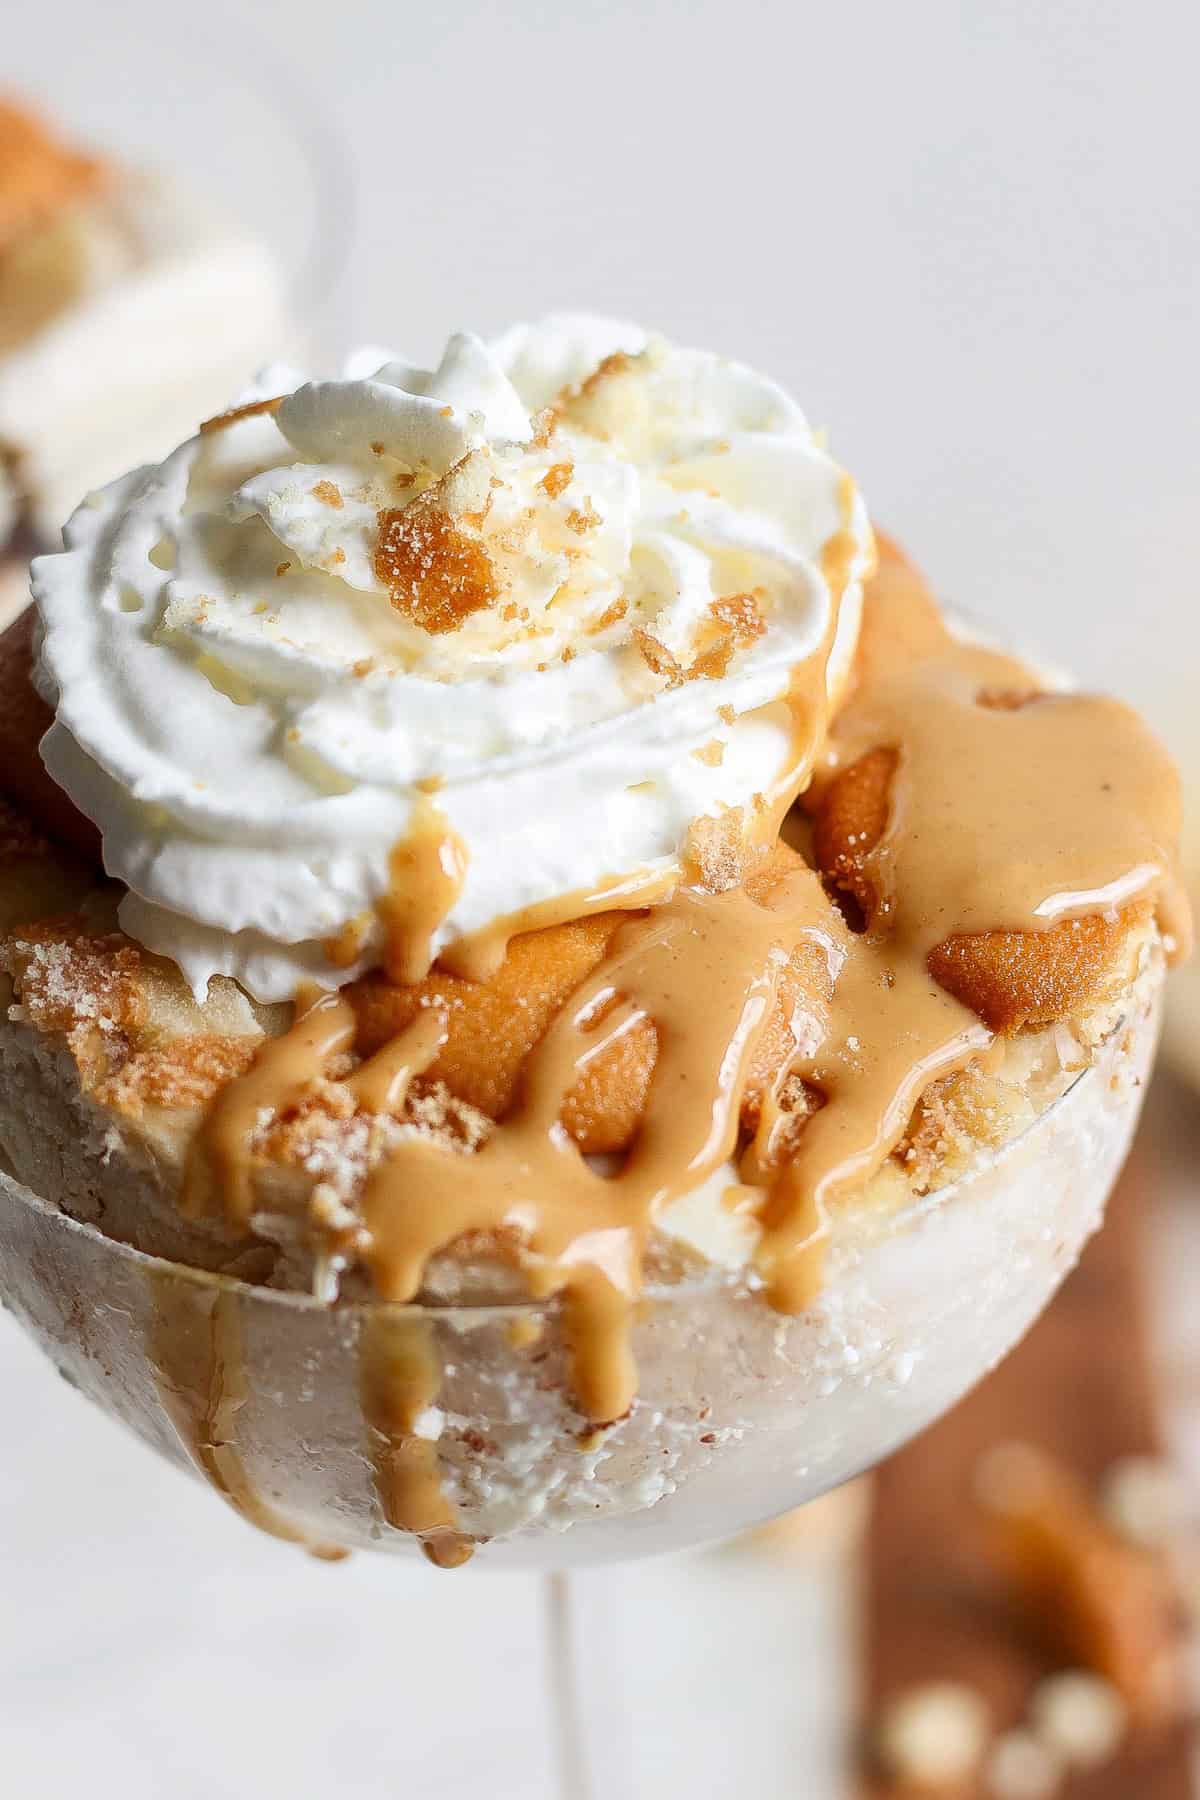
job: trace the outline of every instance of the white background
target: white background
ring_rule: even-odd
[[[446,333],[567,305],[619,312],[759,364],[789,383],[861,481],[877,517],[911,544],[948,597],[1153,708],[1200,773],[1196,548],[1200,458],[1200,222],[1197,215],[1199,10],[1191,4],[892,0],[874,4],[631,4],[414,5],[411,0],[288,0],[230,26],[216,10],[45,1],[5,12],[1,74],[38,87],[89,128],[187,171],[303,255],[313,232],[334,297],[315,321],[327,341],[367,337],[432,356]],[[22,1800],[180,1796],[541,1796],[550,1793],[534,1591],[517,1578],[436,1577],[367,1563],[318,1569],[252,1537],[205,1496],[90,1416],[9,1330],[0,1331],[0,1776]],[[777,1592],[775,1622],[792,1621],[798,1796],[827,1800],[827,1597],[818,1583]],[[611,1586],[629,1609],[621,1650],[649,1671],[671,1652],[663,1621],[716,1578],[707,1562]],[[710,1728],[697,1766],[677,1732],[671,1778],[657,1766],[657,1793],[721,1793],[719,1745]],[[702,1661],[676,1677],[675,1714],[707,1715],[714,1689],[690,1690]]]

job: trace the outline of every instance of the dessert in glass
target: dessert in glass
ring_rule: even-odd
[[[275,368],[168,457],[95,493],[70,520],[64,551],[34,564],[35,621],[6,639],[0,719],[3,788],[0,1289],[68,1377],[262,1527],[328,1555],[359,1546],[550,1567],[696,1543],[799,1504],[869,1465],[948,1406],[1022,1334],[1095,1226],[1133,1125],[1154,1046],[1164,965],[1184,950],[1175,774],[1150,732],[1119,702],[1075,693],[942,613],[913,564],[871,528],[863,498],[786,392],[749,367],[609,321],[564,315],[483,340],[454,335],[435,370],[364,355],[333,381]]]
[[[42,543],[56,542],[63,520],[87,490],[174,444],[289,338],[284,273],[271,249],[169,176],[76,148],[18,99],[0,98],[0,539],[23,520]]]

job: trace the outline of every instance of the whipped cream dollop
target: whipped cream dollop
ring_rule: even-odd
[[[127,886],[120,922],[133,937],[177,962],[198,994],[216,972],[234,976],[259,1000],[289,999],[304,976],[337,984],[381,958],[376,914],[395,881],[394,851],[434,806],[462,847],[465,873],[434,950],[539,904],[672,868],[696,818],[756,807],[801,780],[813,753],[785,702],[797,666],[817,657],[831,688],[846,674],[873,543],[864,505],[787,394],[761,374],[715,355],[671,347],[621,323],[564,316],[515,328],[489,345],[466,333],[452,337],[435,371],[363,352],[340,380],[308,381],[270,369],[237,412],[88,499],[68,524],[65,551],[33,566],[43,631],[38,679],[57,716],[41,747],[49,772],[102,831],[106,869]],[[355,960],[336,967],[326,947],[345,930],[358,931]]]

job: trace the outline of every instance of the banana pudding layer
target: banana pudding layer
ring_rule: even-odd
[[[1173,769],[1139,719],[1118,703],[1052,687],[1033,667],[951,630],[917,571],[869,526],[862,500],[786,394],[750,369],[606,321],[556,317],[493,341],[453,337],[436,370],[364,357],[339,381],[302,382],[277,370],[162,463],[111,485],[74,515],[63,552],[35,565],[36,625],[8,636],[0,677],[0,777],[10,796],[0,863],[0,969],[9,988],[0,1044],[0,1146],[20,1183],[139,1250],[364,1315],[356,1405],[375,1450],[379,1517],[447,1561],[523,1525],[570,1490],[564,1525],[585,1505],[561,1458],[658,1456],[662,1406],[641,1401],[635,1347],[649,1293],[723,1293],[731,1358],[772,1320],[816,1318],[846,1242],[988,1168],[1054,1113],[1099,1169],[1124,1143],[1153,1041],[1163,966],[1187,941],[1175,867],[1179,799]],[[436,1308],[539,1305],[536,1431],[483,1437],[465,1399],[446,1425]],[[1008,1192],[1022,1234],[1036,1227],[1037,1168]],[[650,1507],[666,1490],[639,1478],[602,1505]],[[871,1445],[860,1419],[853,1444],[827,1456],[844,1473]],[[1090,1201],[1062,1231],[1070,1249],[1096,1221]],[[165,1329],[151,1352],[166,1370],[181,1352]],[[694,1431],[711,1399],[684,1395],[688,1432]],[[1048,1162],[1043,1235],[1057,1230]]]

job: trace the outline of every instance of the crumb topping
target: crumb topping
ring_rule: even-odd
[[[140,978],[143,965],[142,952],[120,933],[92,934],[76,915],[29,924],[0,940],[0,967],[13,978],[16,994],[15,1017],[43,1032],[61,1032],[75,1057],[87,1086],[94,1086],[124,1056],[130,1037],[146,1022],[146,1001]]]
[[[539,485],[549,498],[558,498],[569,484],[573,474],[574,466],[569,460],[552,465],[542,478]]]
[[[501,591],[493,565],[480,539],[463,530],[440,505],[421,496],[404,509],[386,509],[379,514],[379,535],[374,564],[377,578],[388,589],[394,608],[434,635],[453,632],[471,615],[494,604]]]
[[[744,812],[735,806],[715,817],[702,816],[695,819],[689,829],[682,859],[684,870],[689,880],[713,893],[725,892],[739,885],[745,876],[751,851],[746,838]]]
[[[997,1148],[1033,1119],[1034,1108],[1021,1089],[971,1063],[961,1071],[932,1083],[917,1103],[905,1133],[894,1153],[915,1192],[924,1193],[964,1172],[981,1148]]]
[[[601,516],[594,507],[590,499],[585,498],[581,506],[572,509],[567,515],[566,522],[569,529],[577,535],[584,536],[601,523]]]
[[[690,664],[684,665],[673,652],[643,627],[635,627],[632,634],[636,646],[652,673],[664,680],[668,691],[696,679],[719,679],[725,676],[736,653],[763,635],[767,629],[753,593],[740,593],[713,600],[708,609],[712,624],[709,630],[710,641],[699,652]],[[727,709],[723,707],[720,711],[723,718]]]
[[[253,401],[227,410],[202,421],[199,428],[201,435],[209,435],[223,429],[246,418],[277,412],[285,396],[280,395]]]
[[[247,1071],[262,1040],[255,1037],[201,1034],[183,1036],[163,1046],[134,1052],[96,1085],[95,1099],[135,1117],[147,1106],[175,1109],[202,1106],[229,1081]]]
[[[587,628],[589,635],[596,635],[624,618],[628,610],[628,601],[621,596],[610,603],[598,617],[591,622]]]

